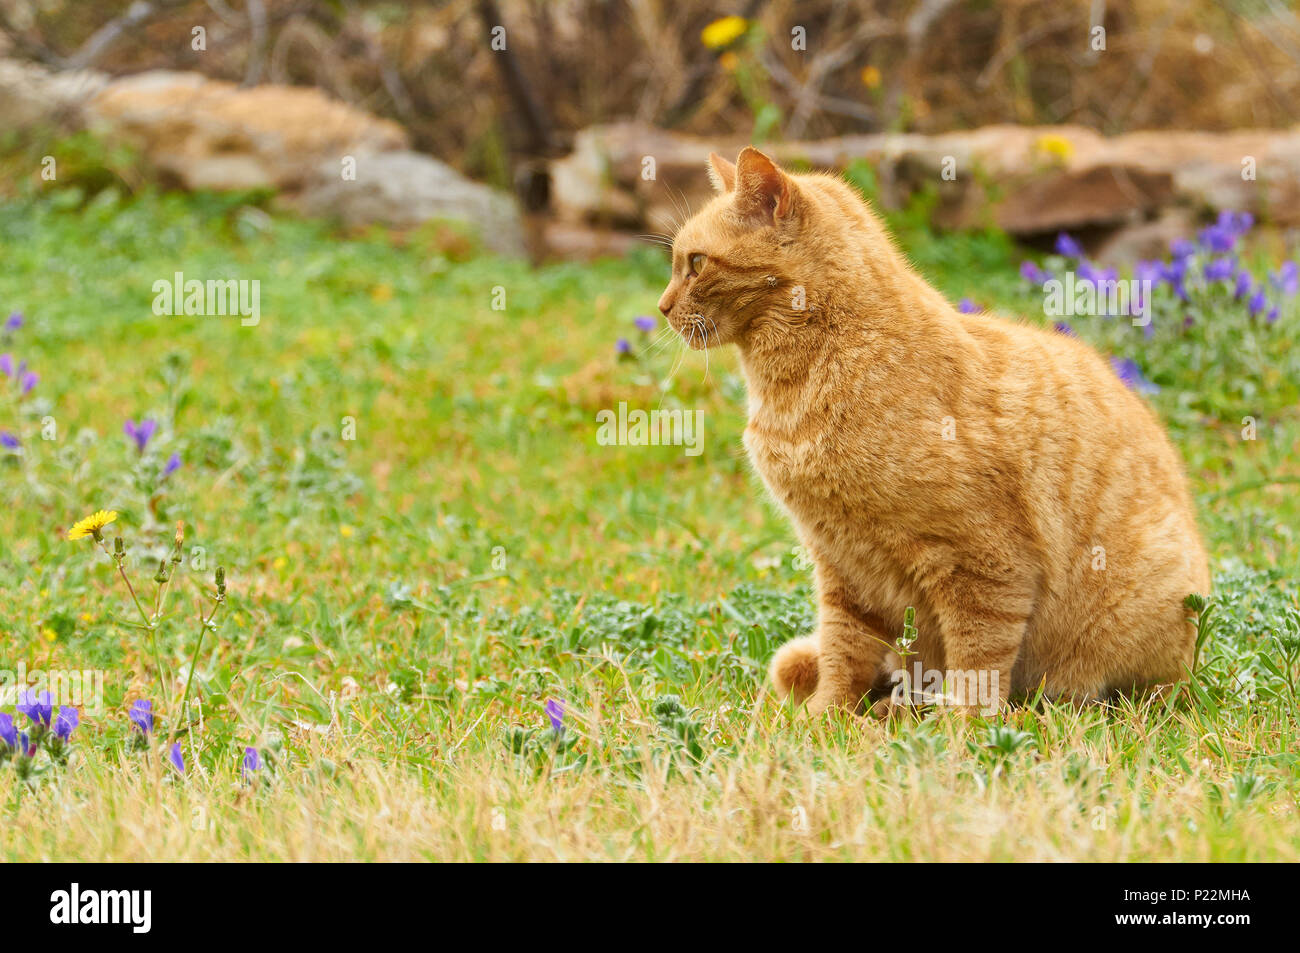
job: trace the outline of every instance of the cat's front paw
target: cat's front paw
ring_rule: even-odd
[[[804,710],[809,717],[818,717],[831,713],[841,713],[854,714],[858,700],[849,692],[820,688],[807,700]]]
[[[913,710],[911,705],[895,701],[891,696],[877,700],[867,708],[866,714],[870,717],[880,721],[886,721],[894,714]]]

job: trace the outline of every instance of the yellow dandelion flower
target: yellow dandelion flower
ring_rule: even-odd
[[[1047,133],[1038,138],[1036,145],[1039,151],[1062,161],[1068,161],[1074,154],[1075,150],[1072,142],[1063,135],[1052,133]]]
[[[882,75],[880,70],[876,66],[868,65],[861,70],[860,77],[863,85],[870,89],[875,89],[880,86],[882,79]]]
[[[731,15],[716,20],[707,25],[701,32],[701,41],[708,49],[721,49],[729,45],[745,33],[749,25],[745,18],[737,15]]]
[[[117,519],[118,515],[117,511],[106,511],[100,510],[76,523],[69,532],[67,536],[67,540],[74,540],[89,536],[99,539],[102,528]]]
[[[738,56],[735,52],[729,51],[723,54],[719,58],[719,63],[724,70],[728,72],[733,72],[739,67],[740,61]]]

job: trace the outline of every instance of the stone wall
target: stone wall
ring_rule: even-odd
[[[924,187],[937,190],[936,226],[955,229],[994,225],[1019,238],[1034,239],[1066,230],[1084,233],[1101,256],[1163,253],[1169,238],[1186,235],[1196,217],[1219,209],[1248,210],[1261,220],[1283,226],[1300,226],[1300,131],[1142,132],[1109,138],[1078,126],[1032,127],[1001,125],[942,135],[882,134],[774,144],[765,149],[781,162],[801,167],[841,171],[857,160],[869,163],[878,179],[882,203],[899,208]],[[581,131],[571,154],[551,164],[552,203],[557,220],[570,226],[599,225],[636,232],[665,232],[712,193],[704,163],[711,150],[733,159],[745,142],[688,137],[633,123],[617,123]]]

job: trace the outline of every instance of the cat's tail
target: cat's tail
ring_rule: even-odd
[[[818,649],[811,635],[791,640],[780,647],[772,659],[769,669],[769,676],[779,698],[792,697],[794,704],[800,704],[816,690],[818,679]]]

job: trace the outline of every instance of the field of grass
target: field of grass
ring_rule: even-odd
[[[457,860],[1300,860],[1300,722],[1297,717],[1300,428],[1300,316],[1291,297],[1272,325],[1211,294],[1191,325],[1159,311],[1151,337],[1117,320],[1075,319],[1076,332],[1141,365],[1191,473],[1217,578],[1196,680],[1166,696],[1080,710],[1044,704],[981,720],[940,712],[878,724],[803,720],[764,694],[763,671],[774,646],[811,627],[810,572],[743,459],[743,391],[733,354],[654,350],[632,319],[652,313],[667,271],[660,256],[540,268],[470,254],[443,233],[343,235],[227,198],[141,195],[125,202],[110,190],[84,202],[73,192],[0,206],[0,309],[26,316],[0,347],[40,375],[28,395],[8,377],[0,424],[21,446],[0,452],[0,668],[104,671],[104,711],[84,713],[61,756],[8,757],[0,768],[0,857],[5,860],[410,859]],[[945,294],[1011,310],[1033,306],[1016,271],[1020,256],[995,235],[937,239],[901,218],[902,243]],[[619,405],[703,410],[704,448],[598,446],[595,413]],[[262,319],[154,314],[152,284],[180,270],[186,277],[259,279]],[[112,561],[90,539],[66,540],[73,522],[99,509],[118,511],[104,538],[124,537],[127,571],[146,603],[179,520],[186,537],[162,623],[145,631]],[[211,608],[215,567],[224,567],[229,592],[197,654],[201,608]],[[191,725],[177,733],[183,775],[167,756],[193,656]],[[135,700],[150,699],[157,721],[147,743],[127,715]],[[159,425],[142,454],[122,430],[126,419]],[[1274,268],[1285,250],[1264,244],[1256,252]],[[262,764],[241,777],[247,746]]]

